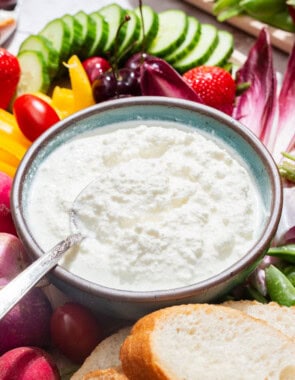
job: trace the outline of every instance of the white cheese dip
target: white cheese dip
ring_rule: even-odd
[[[227,148],[191,129],[183,129],[141,125],[136,127],[123,128],[106,133],[91,134],[69,141],[52,152],[41,165],[34,178],[28,202],[28,223],[34,237],[43,250],[47,250],[70,234],[69,211],[73,202],[82,189],[97,177],[97,190],[87,198],[83,222],[87,226],[95,225],[96,237],[85,238],[82,243],[67,253],[61,264],[74,274],[108,287],[131,290],[159,290],[189,285],[217,274],[231,265],[247,252],[253,244],[261,228],[263,213],[256,186],[247,171]]]

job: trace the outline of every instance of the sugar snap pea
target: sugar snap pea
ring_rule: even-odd
[[[290,263],[295,264],[295,244],[289,244],[287,245],[280,246],[276,247],[270,247],[267,253],[268,253],[268,255],[277,257]]]
[[[282,271],[273,265],[271,265],[265,269],[265,276],[266,284],[269,296],[271,300],[276,302],[280,304],[280,305],[291,306],[295,305],[295,288]]]
[[[285,0],[242,0],[239,4],[242,9],[247,13],[255,17],[259,16],[268,17],[273,15],[278,12],[285,10],[286,6],[286,4]]]

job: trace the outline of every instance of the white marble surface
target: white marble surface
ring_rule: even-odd
[[[22,0],[20,8],[20,14],[17,32],[13,36],[5,45],[12,53],[16,53],[20,44],[27,35],[37,33],[43,28],[48,21],[61,16],[66,13],[74,14],[78,11],[83,10],[86,12],[97,10],[103,6],[116,2],[125,8],[135,8],[138,4],[138,0],[46,0]],[[247,54],[250,48],[254,42],[254,38],[240,31],[235,29],[227,24],[219,24],[212,15],[207,14],[184,1],[178,0],[144,0],[143,3],[149,5],[159,12],[169,8],[176,8],[181,9],[196,17],[202,22],[214,24],[220,28],[228,30],[234,34],[235,42],[235,49],[243,54]],[[286,63],[287,56],[279,51],[274,50],[274,56],[275,66],[278,71],[284,71]]]

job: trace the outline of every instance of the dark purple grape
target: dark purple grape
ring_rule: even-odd
[[[139,80],[139,73],[138,73],[134,70],[127,68],[123,68],[118,71],[117,80],[117,94],[120,95],[131,95],[136,96],[141,95],[141,90]]]
[[[92,88],[94,98],[97,104],[98,103],[116,97],[117,93],[117,80],[113,72],[109,71],[111,72],[102,73],[93,83]]]

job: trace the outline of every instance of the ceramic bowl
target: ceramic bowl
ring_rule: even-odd
[[[255,268],[267,250],[278,226],[282,205],[282,193],[280,177],[273,159],[261,142],[246,128],[232,118],[211,108],[195,103],[178,99],[159,97],[132,97],[105,102],[94,106],[77,113],[59,123],[47,131],[31,146],[21,163],[15,177],[12,193],[12,213],[19,236],[32,258],[37,259],[43,252],[33,237],[26,219],[27,201],[29,192],[39,166],[48,155],[59,146],[69,140],[83,133],[87,132],[116,123],[131,121],[142,123],[149,121],[177,122],[209,134],[221,140],[232,149],[243,162],[255,180],[266,214],[265,219],[261,226],[256,243],[243,257],[221,273],[200,282],[179,288],[159,291],[127,291],[108,288],[86,280],[71,273],[59,265],[48,274],[51,282],[69,297],[89,307],[95,311],[116,317],[133,320],[153,310],[179,303],[214,302],[235,286],[243,281]]]

